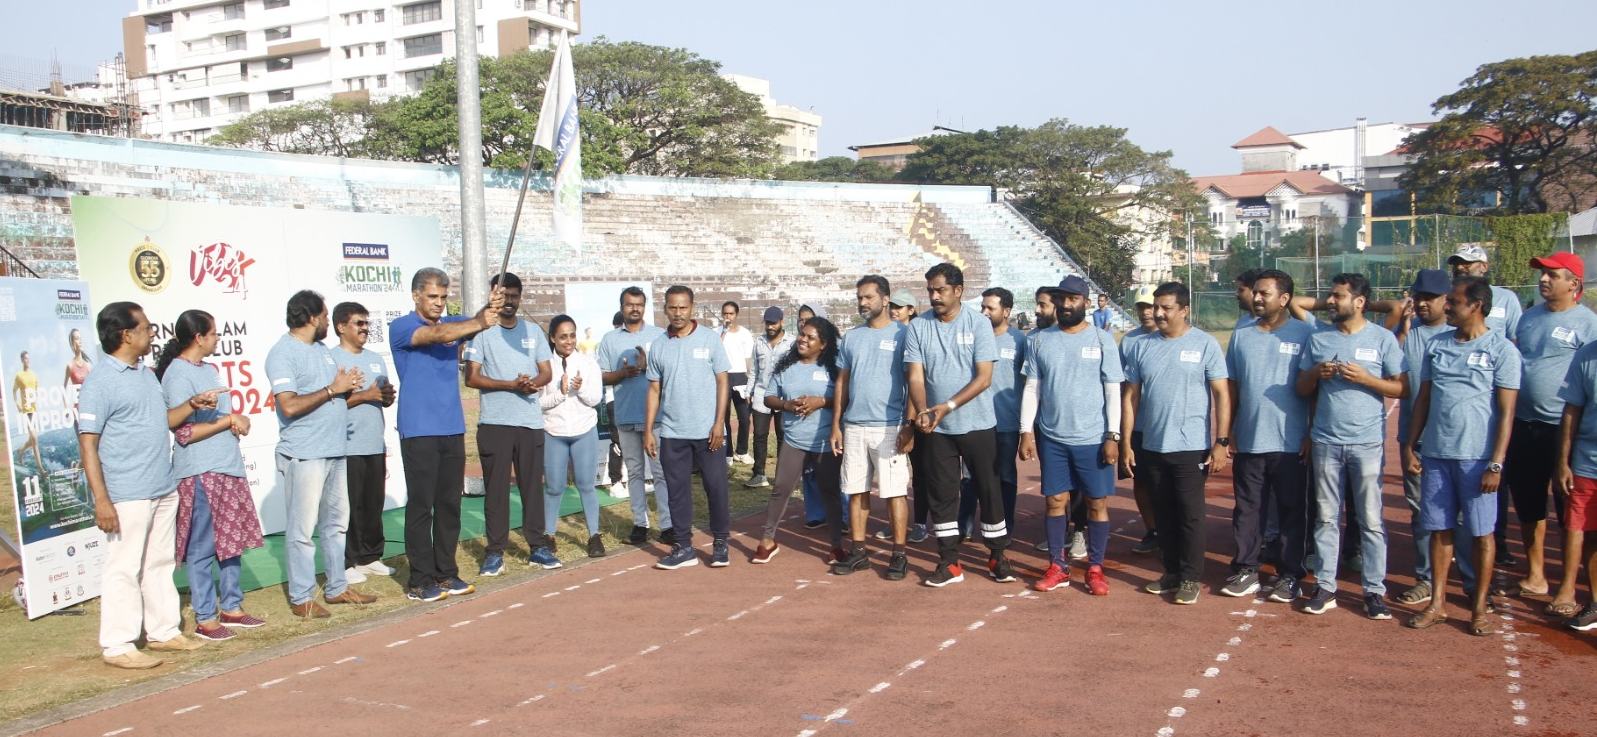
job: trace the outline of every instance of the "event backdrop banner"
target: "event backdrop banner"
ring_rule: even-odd
[[[0,369],[8,385],[4,406],[10,472],[16,507],[28,617],[34,618],[99,595],[100,571],[105,557],[104,534],[96,528],[93,499],[82,471],[76,433],[76,413],[79,385],[98,354],[87,286],[84,282],[0,277]]]
[[[150,361],[172,334],[176,317],[186,309],[202,309],[216,318],[220,341],[212,361],[231,390],[233,412],[249,415],[252,428],[241,444],[250,484],[266,534],[284,530],[285,507],[273,460],[279,425],[264,369],[267,352],[286,332],[286,300],[302,288],[320,292],[331,311],[341,301],[359,302],[371,313],[369,349],[383,356],[391,376],[394,369],[386,336],[387,323],[413,310],[408,282],[417,268],[442,265],[437,218],[76,196],[72,203],[80,275],[93,287],[97,306],[123,300],[139,303],[159,330]],[[387,508],[402,505],[405,498],[403,474],[398,473],[398,442],[391,408],[386,414],[386,438],[389,457]],[[330,327],[326,344],[338,351],[336,335]]]

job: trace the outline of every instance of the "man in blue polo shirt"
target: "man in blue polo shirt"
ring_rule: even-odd
[[[1336,608],[1336,578],[1341,535],[1339,525],[1345,487],[1353,505],[1350,514],[1357,515],[1361,539],[1363,600],[1366,616],[1377,621],[1392,618],[1385,603],[1386,541],[1382,516],[1381,471],[1384,458],[1385,399],[1407,399],[1407,362],[1393,334],[1368,322],[1363,316],[1370,294],[1369,282],[1362,274],[1336,274],[1328,301],[1332,327],[1315,332],[1300,356],[1296,388],[1300,395],[1312,398],[1314,409],[1311,469],[1317,508],[1313,538],[1318,564],[1313,570],[1319,586],[1302,611],[1318,615]]]
[[[1420,392],[1416,398],[1409,445],[1403,451],[1408,471],[1422,473],[1422,525],[1431,532],[1433,597],[1428,607],[1407,623],[1418,630],[1446,621],[1445,590],[1453,549],[1454,528],[1459,523],[1475,543],[1474,567],[1481,577],[1472,593],[1471,633],[1480,637],[1497,631],[1488,618],[1488,577],[1495,552],[1493,534],[1498,508],[1492,496],[1499,491],[1522,374],[1521,355],[1502,331],[1486,328],[1485,317],[1492,312],[1494,293],[1483,278],[1467,277],[1456,280],[1446,299],[1445,311],[1451,331],[1442,333],[1428,343],[1422,359]],[[1416,453],[1414,435],[1419,437],[1423,449]]]
[[[1000,490],[1006,527],[1013,529],[1018,487],[1017,456],[1019,444],[1018,430],[1023,379],[1021,371],[1027,356],[1027,338],[1018,331],[1010,328],[1009,318],[1013,310],[1014,298],[1010,290],[1000,287],[986,289],[982,294],[981,313],[990,321],[999,357],[994,366],[991,384],[987,391],[992,397],[996,422],[995,433],[996,443],[995,470]],[[974,536],[977,499],[973,483],[968,480],[963,481],[959,514],[959,527],[962,537]]]
[[[1232,334],[1227,356],[1232,399],[1237,408],[1232,433],[1234,505],[1232,525],[1237,552],[1232,562],[1232,574],[1220,593],[1238,597],[1257,592],[1267,510],[1274,506],[1279,525],[1278,578],[1268,597],[1273,601],[1292,602],[1298,597],[1305,571],[1306,548],[1308,427],[1309,401],[1295,391],[1300,355],[1315,329],[1290,315],[1289,305],[1294,296],[1294,283],[1289,274],[1274,269],[1261,271],[1250,290],[1254,300],[1255,323]]]
[[[658,562],[656,568],[671,570],[698,564],[691,542],[694,513],[691,486],[692,469],[697,465],[706,494],[713,545],[710,567],[729,566],[729,526],[728,472],[721,446],[725,436],[719,419],[724,417],[729,399],[728,372],[730,365],[718,335],[711,329],[702,329],[693,317],[694,293],[686,286],[674,285],[666,291],[666,311],[669,327],[664,340],[657,340],[646,370],[649,382],[644,427],[644,448],[649,455],[660,459],[668,488],[676,543],[672,551]]]
[[[286,310],[287,333],[269,350],[264,367],[273,392],[279,426],[276,465],[287,508],[285,552],[290,610],[296,617],[327,618],[331,614],[315,602],[317,540],[312,535],[319,537],[326,576],[323,595],[328,604],[367,604],[377,597],[349,589],[345,574],[346,530],[350,518],[346,461],[348,395],[365,383],[362,369],[338,366],[330,350],[321,341],[327,337],[330,321],[325,301],[318,293],[304,289],[289,298]]]
[[[407,586],[408,599],[435,602],[448,596],[473,593],[474,587],[460,579],[455,558],[460,532],[460,509],[465,460],[464,440],[465,424],[460,398],[458,372],[458,342],[494,326],[504,305],[504,288],[494,287],[488,306],[471,316],[444,316],[449,290],[449,276],[439,268],[425,267],[414,273],[411,286],[415,310],[389,324],[389,339],[400,384],[397,419],[407,490],[405,544],[411,570]]]
[[[1042,592],[1069,586],[1066,536],[1069,524],[1067,513],[1072,495],[1089,498],[1087,587],[1091,595],[1107,595],[1110,589],[1102,568],[1109,534],[1107,498],[1113,495],[1119,446],[1121,405],[1120,387],[1124,376],[1112,334],[1085,321],[1090,288],[1084,278],[1067,276],[1050,296],[1058,317],[1057,326],[1041,330],[1029,338],[1023,370],[1026,377],[1018,422],[1021,458],[1039,458],[1046,506],[1045,526],[1051,565],[1033,587]]]
[[[628,538],[629,544],[640,545],[647,543],[650,526],[645,478],[645,463],[654,482],[655,510],[660,533],[659,541],[668,545],[675,545],[667,483],[658,459],[644,452],[643,439],[644,419],[649,383],[645,373],[654,344],[665,336],[665,330],[643,321],[648,297],[640,287],[629,286],[619,295],[622,326],[605,334],[601,340],[596,358],[603,375],[603,382],[614,389],[614,420],[627,476],[627,491],[634,523]],[[756,469],[763,469],[763,464],[756,461]]]
[[[78,434],[83,471],[93,497],[96,526],[106,534],[106,559],[102,570],[100,636],[103,663],[122,669],[146,669],[161,665],[162,660],[138,651],[135,643],[142,630],[151,651],[185,651],[197,649],[204,643],[183,637],[180,600],[172,578],[176,567],[177,481],[170,460],[168,412],[161,386],[153,371],[141,363],[152,342],[153,329],[140,306],[129,301],[107,304],[97,315],[96,327],[104,353],[83,382],[78,405]],[[195,409],[216,408],[216,390],[191,397],[188,404]],[[171,413],[185,415],[181,405]]]
[[[933,309],[909,322],[904,359],[908,373],[908,407],[906,412],[920,434],[915,443],[913,455],[917,491],[927,493],[939,554],[939,566],[924,583],[937,588],[964,580],[958,557],[959,535],[957,518],[962,462],[971,475],[980,508],[981,531],[989,550],[988,571],[997,582],[1011,582],[1017,579],[1004,552],[1010,543],[994,466],[996,451],[995,417],[992,397],[988,392],[998,351],[990,322],[961,303],[964,291],[963,271],[957,266],[946,262],[932,267],[926,274],[928,296]]]

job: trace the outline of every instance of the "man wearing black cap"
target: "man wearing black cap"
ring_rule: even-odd
[[[753,414],[751,420],[753,435],[753,466],[750,479],[743,485],[749,488],[759,488],[769,486],[769,481],[765,473],[770,432],[774,424],[778,442],[783,438],[780,421],[774,422],[776,416],[764,403],[766,388],[777,360],[791,349],[794,339],[786,333],[783,325],[785,316],[782,308],[771,306],[766,308],[762,317],[764,324],[764,339],[755,341],[752,363],[753,375],[750,384],[750,404]]]

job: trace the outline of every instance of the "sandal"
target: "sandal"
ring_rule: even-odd
[[[1549,603],[1544,609],[1545,614],[1555,617],[1566,618],[1574,615],[1578,609],[1576,602],[1565,602],[1555,601]]]
[[[1427,608],[1407,621],[1406,626],[1415,629],[1424,629],[1447,622],[1447,616],[1442,612],[1432,610]]]
[[[1398,596],[1396,600],[1403,605],[1414,606],[1429,602],[1433,596],[1433,590],[1430,583],[1422,581],[1418,583]]]
[[[1492,635],[1497,633],[1497,629],[1492,626],[1489,616],[1485,615],[1480,615],[1472,619],[1470,630],[1470,634],[1480,637]]]

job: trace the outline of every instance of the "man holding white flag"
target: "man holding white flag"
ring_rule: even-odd
[[[563,36],[556,50],[533,143],[554,153],[556,160],[553,182],[554,206],[552,220],[556,240],[572,247],[577,253],[581,253],[582,205],[581,147],[579,138],[578,101],[568,39]]]

